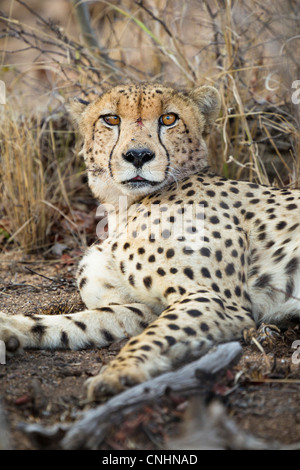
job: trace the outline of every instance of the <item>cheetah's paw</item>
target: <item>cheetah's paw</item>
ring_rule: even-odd
[[[100,374],[87,380],[85,384],[87,388],[88,401],[103,401],[111,396],[119,393],[134,385],[145,381],[148,377],[139,370],[135,370],[131,367],[127,368],[123,366],[119,368],[115,368],[108,366],[101,370]]]
[[[4,342],[6,350],[8,357],[16,353],[22,352],[25,342],[25,335],[17,328],[14,316],[1,312],[0,313],[0,340]]]

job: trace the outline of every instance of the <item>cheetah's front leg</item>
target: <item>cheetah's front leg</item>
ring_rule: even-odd
[[[215,344],[241,338],[243,329],[255,326],[255,324],[248,311],[241,309],[237,311],[226,310],[226,303],[218,296],[207,290],[185,296],[181,300],[164,311],[161,316],[146,328],[140,335],[133,338],[126,344],[115,359],[95,377],[87,381],[89,400],[101,399],[109,395],[117,393],[133,385],[147,380],[156,375],[169,370],[178,363],[197,358],[204,354]]]
[[[103,347],[115,341],[138,334],[152,321],[157,318],[150,308],[142,304],[134,303],[126,305],[113,305],[66,315],[11,315],[0,312],[0,340],[5,341],[7,353],[15,353],[25,348],[54,349],[66,348],[75,350],[92,346]]]

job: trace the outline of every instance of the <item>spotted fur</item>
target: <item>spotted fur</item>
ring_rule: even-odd
[[[91,104],[74,103],[73,110],[84,138],[84,154],[91,188],[99,199],[109,205],[116,204],[120,196],[127,195],[131,215],[121,224],[122,228],[104,241],[91,247],[81,261],[78,272],[78,285],[87,310],[73,314],[54,316],[0,315],[0,338],[6,342],[8,350],[15,351],[26,347],[75,349],[106,346],[123,338],[131,338],[116,357],[100,374],[89,381],[88,392],[92,400],[108,393],[115,393],[205,353],[215,344],[240,338],[243,330],[261,322],[279,323],[300,312],[300,191],[274,188],[241,181],[234,181],[212,174],[207,170],[207,150],[203,139],[219,110],[219,99],[216,90],[210,87],[197,88],[187,95],[161,85],[144,84],[115,87]],[[160,117],[170,113],[177,120],[169,127],[164,125]],[[118,126],[106,123],[107,116],[117,116]],[[184,214],[185,224],[180,234],[176,225]]]

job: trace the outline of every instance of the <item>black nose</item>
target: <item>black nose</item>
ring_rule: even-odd
[[[128,162],[133,164],[136,168],[140,168],[146,163],[152,160],[155,156],[154,152],[153,152],[146,148],[143,148],[139,149],[133,149],[129,150],[126,154],[123,154],[123,158]]]

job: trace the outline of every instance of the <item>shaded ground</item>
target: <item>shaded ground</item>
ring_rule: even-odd
[[[75,352],[65,351],[26,351],[24,355],[10,358],[5,365],[0,365],[0,393],[12,438],[12,444],[15,449],[37,449],[18,428],[19,422],[47,424],[75,421],[86,408],[84,383],[87,378],[98,373],[102,363],[110,360],[118,351],[121,345],[113,345],[108,348]],[[241,429],[265,440],[276,440],[285,444],[300,442],[300,368],[292,360],[293,350],[291,346],[293,341],[300,338],[299,326],[283,332],[269,350],[266,346],[264,354],[254,345],[244,345],[244,353],[238,365],[226,374],[223,380],[205,393],[204,400],[209,401],[216,396],[225,406],[228,414]],[[0,265],[0,300],[1,310],[13,313],[31,313],[60,314],[83,309],[74,280],[75,264],[67,257],[59,261],[42,261],[30,260],[26,263],[13,263],[8,260]],[[101,448],[106,449],[155,449],[166,445],[172,437],[178,434],[179,425],[186,420],[186,413],[191,405],[193,397],[199,395],[199,390],[187,396],[166,396],[164,400],[144,407],[129,415],[117,429],[112,428]]]

